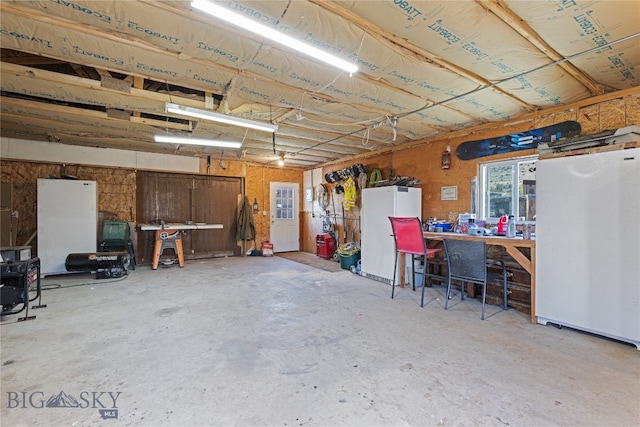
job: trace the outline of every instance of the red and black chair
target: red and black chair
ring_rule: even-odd
[[[415,260],[416,256],[424,256],[424,268],[422,276],[422,285],[421,308],[424,304],[424,291],[426,280],[428,273],[428,259],[440,249],[428,249],[423,233],[421,221],[418,217],[389,217],[391,224],[396,249],[393,278],[392,279],[392,292],[391,297],[394,298],[396,276],[399,257],[401,253],[410,254],[411,259],[412,285],[414,292],[416,288],[415,277]]]

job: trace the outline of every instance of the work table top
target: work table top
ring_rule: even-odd
[[[163,224],[138,224],[139,229],[144,231],[151,230],[187,230],[210,229],[222,229],[224,225],[220,224],[192,223],[191,224],[181,223],[165,223]]]
[[[445,238],[468,240],[473,240],[482,239],[486,240],[488,244],[500,245],[505,246],[524,247],[535,248],[535,239],[524,240],[521,236],[510,238],[503,236],[477,236],[451,232],[424,232],[423,234],[426,239],[441,240]]]

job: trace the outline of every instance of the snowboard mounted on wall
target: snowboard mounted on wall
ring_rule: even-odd
[[[554,142],[569,137],[580,135],[581,131],[581,125],[575,121],[566,121],[554,125],[492,138],[465,142],[459,145],[456,150],[456,156],[461,160],[470,160],[500,154],[508,153],[517,151],[537,148],[539,143],[547,143]]]

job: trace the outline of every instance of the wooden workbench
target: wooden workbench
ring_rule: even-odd
[[[449,232],[438,233],[434,232],[424,232],[425,239],[442,241],[445,238],[451,239],[472,240],[483,239],[489,245],[498,246],[503,247],[510,256],[525,270],[530,274],[531,280],[531,323],[537,323],[537,318],[535,308],[535,239],[526,240],[521,237],[510,238],[498,236],[478,236]],[[520,250],[520,248],[530,248],[530,256],[528,259]]]

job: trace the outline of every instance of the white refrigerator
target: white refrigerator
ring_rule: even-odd
[[[561,325],[632,343],[640,349],[640,148],[540,160],[537,162],[536,275],[536,313],[539,323]]]
[[[92,181],[57,179],[38,179],[37,188],[37,253],[41,263],[41,276],[68,273],[65,266],[67,256],[72,253],[95,253],[97,248],[98,204],[97,183]]]
[[[363,189],[362,194],[361,221],[361,275],[376,280],[390,284],[393,276],[395,257],[395,246],[389,216],[412,217],[421,218],[422,204],[421,189],[413,187],[388,186]],[[399,268],[395,279],[399,279]]]

